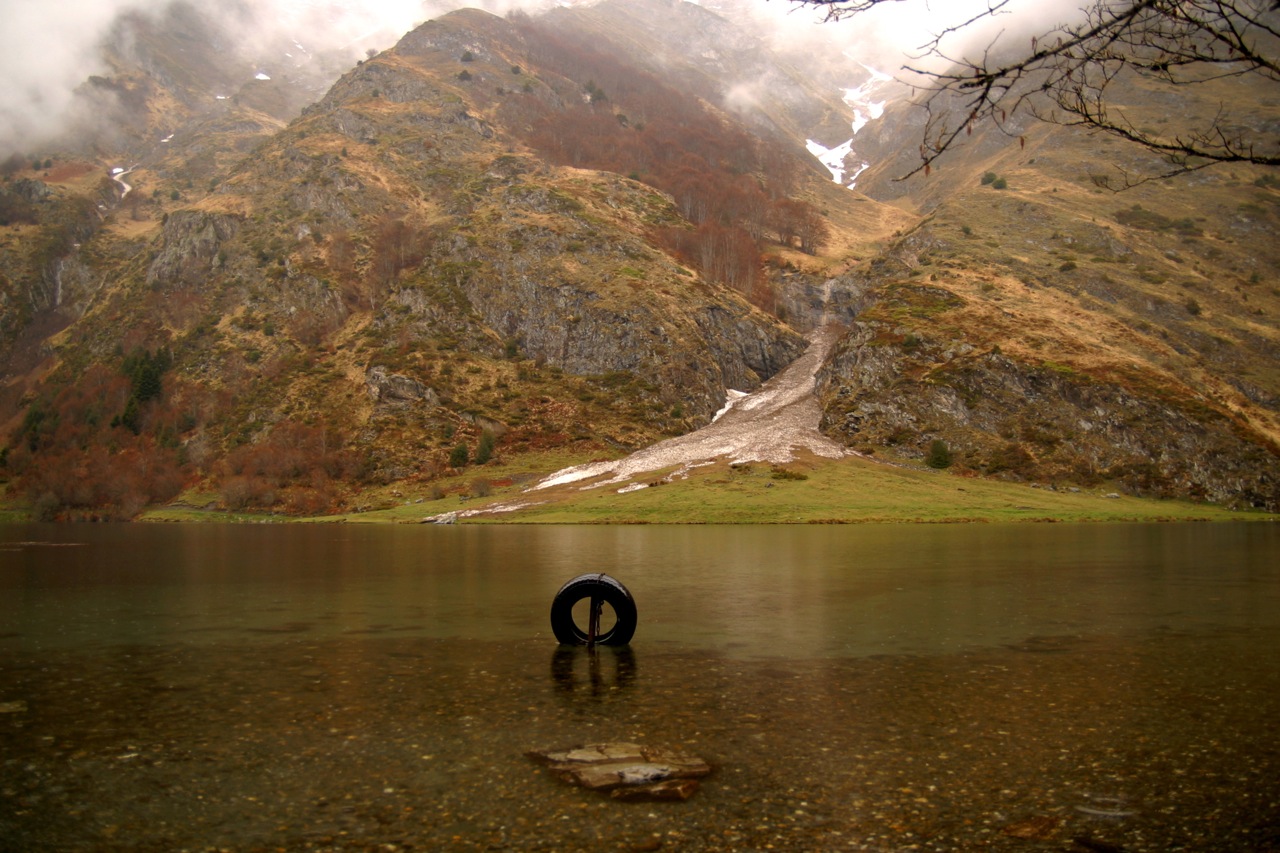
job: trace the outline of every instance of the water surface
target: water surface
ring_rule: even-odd
[[[0,526],[0,849],[682,849],[1001,849],[1252,850],[1280,846],[1280,736],[1280,529],[1271,524],[751,527]],[[566,786],[523,757],[526,750],[622,739],[686,749],[707,757],[717,769],[688,803],[630,804]],[[552,594],[567,578],[602,570],[624,581],[639,602],[640,627],[630,648],[589,653],[556,647],[546,620]]]

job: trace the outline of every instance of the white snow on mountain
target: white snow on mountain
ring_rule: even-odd
[[[850,189],[855,189],[857,176],[871,165],[855,158],[854,144],[857,134],[871,122],[879,119],[883,116],[888,100],[883,91],[895,81],[892,77],[864,64],[859,63],[870,75],[860,86],[844,89],[843,101],[852,108],[854,117],[851,127],[854,138],[832,148],[828,148],[813,140],[806,140],[807,149],[831,172],[834,182],[844,184]],[[845,175],[851,170],[849,158],[853,158],[857,166],[852,167],[852,175],[845,184]]]
[[[812,139],[806,139],[806,146],[810,153],[814,156],[831,172],[833,180],[837,183],[843,183],[843,176],[846,169],[845,160],[852,152],[852,139],[834,148],[829,149]]]

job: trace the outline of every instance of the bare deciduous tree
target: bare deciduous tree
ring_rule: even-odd
[[[1201,123],[1189,114],[1182,115],[1168,134],[1133,121],[1116,97],[1120,83],[1145,77],[1180,89],[1232,78],[1249,81],[1252,106],[1280,95],[1280,0],[1083,0],[1072,20],[1040,31],[1014,50],[998,35],[973,54],[951,56],[946,46],[961,30],[974,30],[1011,12],[1013,0],[988,0],[985,5],[939,31],[904,69],[917,76],[928,116],[918,164],[904,178],[925,171],[945,152],[960,145],[978,122],[990,121],[1015,136],[1011,123],[1014,115],[1025,112],[1047,122],[1101,131],[1142,146],[1168,158],[1163,176],[1188,172],[1221,163],[1280,165],[1280,137],[1271,129],[1250,126],[1233,104],[1223,104]],[[845,19],[900,0],[794,0],[805,5],[826,8],[828,20]],[[927,57],[931,67],[920,67]]]

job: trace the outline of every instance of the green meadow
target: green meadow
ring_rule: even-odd
[[[721,461],[684,472],[660,471],[630,481],[593,486],[591,480],[531,491],[538,479],[528,469],[515,472],[496,467],[489,483],[520,483],[476,489],[476,478],[461,478],[441,497],[426,499],[404,490],[378,508],[310,520],[337,522],[417,523],[444,513],[458,513],[457,523],[633,524],[938,523],[1029,522],[1107,522],[1274,519],[1273,515],[1230,509],[1210,504],[1120,496],[1106,487],[1085,489],[1038,487],[851,458],[837,461],[810,458],[779,466],[762,463],[734,465]],[[149,517],[159,520],[168,513],[152,512]],[[642,483],[644,488],[620,491]]]

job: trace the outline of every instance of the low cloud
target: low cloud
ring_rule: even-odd
[[[101,39],[124,6],[96,0],[69,0],[52,5],[42,0],[7,0],[5,12],[5,43],[0,55],[0,113],[0,152],[8,153],[25,141],[45,138],[61,129],[68,120],[76,88],[91,75],[102,73],[103,67],[98,48]],[[145,8],[146,4],[133,3],[127,8]]]
[[[1065,21],[1078,19],[1092,0],[1009,0],[996,14],[982,15],[993,5],[987,0],[888,0],[867,11],[841,20],[827,20],[827,7],[801,4],[798,0],[705,0],[704,5],[732,17],[748,16],[756,20],[776,44],[837,44],[845,57],[855,63],[863,63],[903,79],[910,77],[906,66],[938,70],[944,60],[926,55],[931,45],[940,38],[940,51],[949,59],[979,58],[990,47],[1019,48],[1029,44],[1030,37],[1043,35]]]
[[[157,18],[173,5],[175,0],[61,0],[55,5],[42,0],[4,0],[5,49],[0,55],[0,156],[41,145],[86,117],[77,115],[79,105],[75,93],[91,76],[110,74],[100,48],[121,16],[134,13]],[[422,0],[244,0],[211,4],[192,4],[202,15],[215,17],[223,31],[239,46],[242,56],[275,59],[269,52],[290,44],[308,53],[347,51],[353,60],[371,48],[384,49],[418,23],[430,17]]]
[[[45,143],[75,120],[76,91],[91,75],[108,73],[101,56],[100,45],[119,16],[129,12],[158,16],[175,0],[62,0],[53,6],[44,0],[4,0],[5,49],[0,56],[0,155]],[[246,57],[274,58],[268,52],[293,43],[309,53],[346,51],[353,61],[369,49],[382,49],[419,23],[462,6],[474,6],[501,15],[519,7],[533,12],[556,4],[556,0],[481,0],[469,3],[452,0],[241,0],[195,6],[205,15],[216,15]],[[872,11],[842,22],[823,23],[824,10],[783,0],[705,0],[703,5],[741,21],[755,20],[762,31],[796,46],[821,42],[828,47],[822,53],[864,63],[899,76],[910,55],[948,28],[962,23],[987,6],[985,0],[903,0],[883,3]],[[1007,13],[967,28],[943,43],[948,55],[958,57],[987,46],[1002,31],[1002,42],[1045,31],[1080,3],[1012,0]]]

